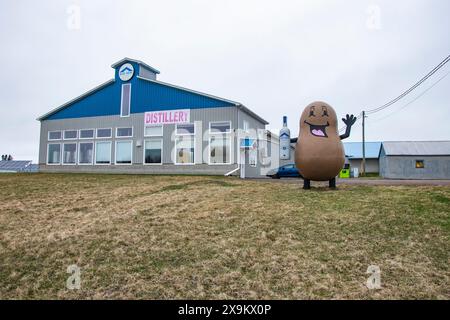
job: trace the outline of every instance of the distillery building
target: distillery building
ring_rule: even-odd
[[[40,135],[39,168],[41,172],[79,172],[185,174],[226,174],[232,172],[243,177],[255,177],[261,175],[261,157],[265,157],[270,149],[270,136],[265,129],[268,122],[240,103],[167,83],[158,80],[158,70],[139,60],[125,58],[112,65],[115,73],[115,77],[38,118],[41,124]]]

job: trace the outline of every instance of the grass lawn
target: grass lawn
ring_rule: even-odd
[[[41,174],[0,174],[0,298],[65,299],[120,298],[173,299],[177,298],[202,299],[321,299],[325,298],[386,299],[450,299],[450,187],[376,186],[341,186],[334,192],[322,187],[304,192],[302,185],[255,181],[244,181],[233,178],[196,176],[156,176]],[[73,263],[81,267],[81,290],[66,290],[67,267]],[[368,265],[378,265],[381,269],[382,289],[369,291],[366,286]]]

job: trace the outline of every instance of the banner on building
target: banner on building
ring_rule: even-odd
[[[173,124],[188,123],[190,122],[190,109],[182,109],[178,110],[170,110],[162,111],[146,112],[144,117],[145,125]]]

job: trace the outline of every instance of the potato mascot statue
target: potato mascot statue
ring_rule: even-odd
[[[335,110],[327,103],[318,101],[310,104],[304,110],[300,119],[300,129],[298,139],[292,139],[291,142],[297,142],[295,152],[295,164],[301,174],[304,178],[304,189],[310,189],[310,181],[329,181],[329,188],[336,188],[336,182],[335,178],[343,167],[345,160],[345,155],[342,140],[349,137],[352,125],[356,122],[356,117],[347,115],[342,120],[347,125],[345,134],[339,136],[338,131],[338,123]]]

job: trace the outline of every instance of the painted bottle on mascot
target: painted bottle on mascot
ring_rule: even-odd
[[[280,159],[283,160],[290,160],[290,131],[288,127],[287,126],[287,116],[283,116],[283,127],[280,131],[279,140],[280,138]]]

